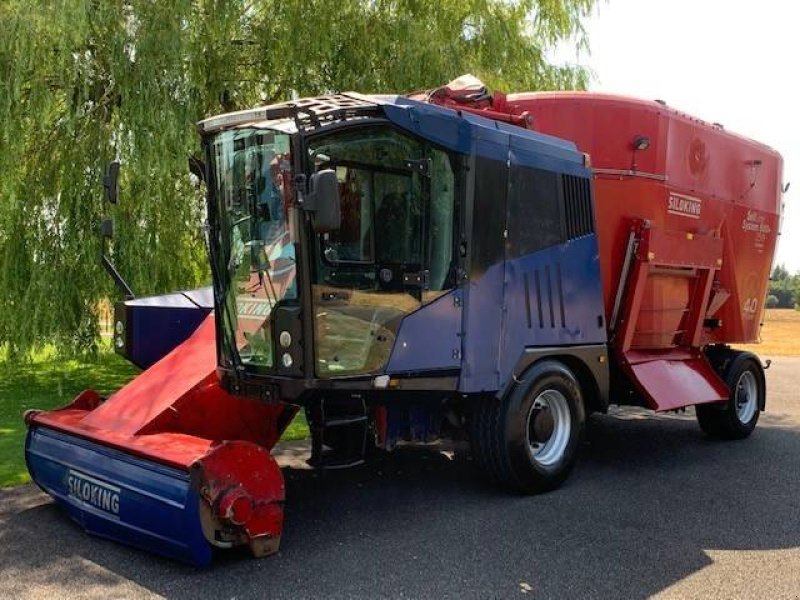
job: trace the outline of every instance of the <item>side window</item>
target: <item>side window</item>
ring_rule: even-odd
[[[509,253],[511,257],[523,256],[562,242],[563,237],[560,206],[559,173],[518,165],[512,165],[510,174],[511,180],[509,199]]]

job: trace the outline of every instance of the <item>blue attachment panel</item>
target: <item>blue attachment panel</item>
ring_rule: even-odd
[[[213,296],[210,287],[202,289],[130,300],[118,303],[115,309],[115,322],[122,321],[124,328],[121,348],[117,345],[116,338],[119,334],[115,331],[115,349],[138,367],[145,369],[158,361],[188,338],[213,309]]]
[[[188,473],[135,457],[93,442],[44,427],[32,426],[26,438],[26,461],[33,481],[54,499],[87,532],[198,566],[209,565],[212,556],[211,549],[202,532],[199,514],[199,497],[191,490]]]
[[[414,312],[404,318],[401,324],[385,371],[390,374],[460,368],[462,317],[462,290],[454,290],[445,294]]]
[[[464,363],[458,390],[465,393],[502,390],[508,382],[515,366],[526,347],[563,346],[606,343],[607,339],[603,316],[602,293],[596,235],[592,234],[521,257],[496,264],[469,285],[466,328],[464,340]],[[502,327],[494,317],[498,304],[502,309]]]

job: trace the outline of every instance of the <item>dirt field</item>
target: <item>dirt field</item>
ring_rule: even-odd
[[[800,311],[792,309],[767,309],[761,335],[762,343],[758,344],[739,346],[766,358],[774,356],[800,356]]]

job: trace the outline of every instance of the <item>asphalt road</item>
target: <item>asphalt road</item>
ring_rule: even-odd
[[[800,358],[775,360],[768,374],[768,408],[751,439],[739,442],[713,442],[701,435],[691,410],[679,416],[659,416],[629,408],[591,420],[587,442],[573,476],[561,490],[537,497],[512,496],[487,487],[472,475],[471,465],[433,452],[405,451],[372,466],[320,478],[310,470],[287,471],[289,495],[282,552],[265,560],[253,560],[245,553],[222,555],[209,570],[199,571],[86,535],[30,485],[0,492],[0,597],[5,598],[305,598],[309,597],[482,598],[709,598],[800,598]]]

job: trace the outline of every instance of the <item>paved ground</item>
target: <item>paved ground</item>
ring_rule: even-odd
[[[406,452],[366,469],[319,478],[311,471],[289,472],[286,527],[281,554],[265,560],[251,560],[246,554],[224,555],[208,571],[198,571],[85,535],[31,486],[0,492],[0,597],[7,598],[279,598],[334,597],[475,598],[638,598],[643,597],[800,598],[800,359],[777,359],[769,371],[769,409],[749,441],[716,443],[701,436],[691,411],[679,416],[656,416],[631,409],[591,420],[589,437],[574,475],[560,491],[537,497],[519,497],[490,490],[473,477],[469,463],[449,460],[437,453]]]

